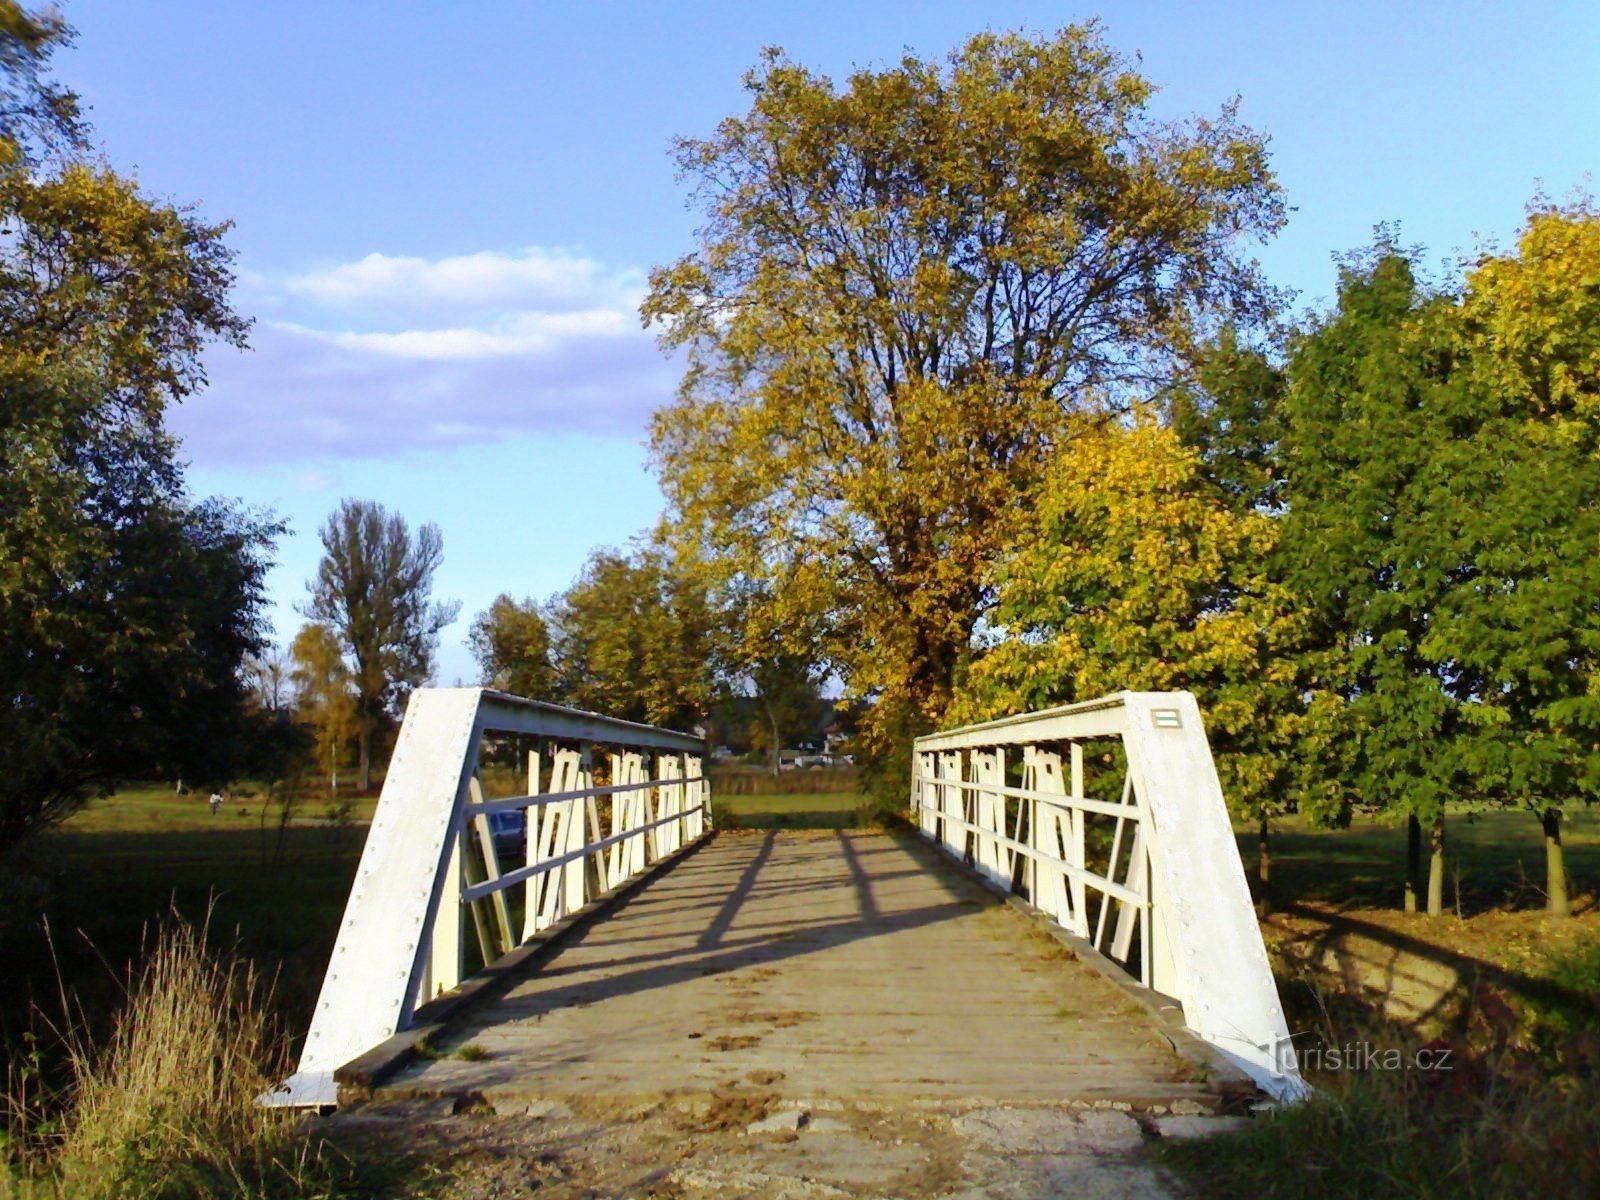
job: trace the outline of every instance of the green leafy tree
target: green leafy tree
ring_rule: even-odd
[[[1452,405],[1440,414],[1449,427],[1428,500],[1435,524],[1427,550],[1436,556],[1446,585],[1422,646],[1428,656],[1473,685],[1469,766],[1479,791],[1533,811],[1542,823],[1546,841],[1548,909],[1559,916],[1570,912],[1561,834],[1563,809],[1600,793],[1600,503],[1600,214],[1588,198],[1564,206],[1537,201],[1514,252],[1485,255],[1465,276],[1463,292],[1435,353],[1453,356]]]
[[[476,617],[469,633],[469,644],[480,665],[485,685],[528,698],[549,700],[554,693],[555,675],[550,659],[550,637],[548,627],[536,604],[529,599],[519,604],[503,593],[495,599],[487,610]]]
[[[1466,516],[1473,502],[1453,493],[1452,473],[1487,447],[1453,440],[1452,414],[1459,401],[1450,355],[1439,345],[1450,302],[1420,285],[1409,255],[1382,237],[1370,253],[1347,258],[1341,269],[1337,308],[1302,334],[1291,355],[1284,438],[1289,510],[1282,538],[1286,579],[1309,602],[1337,664],[1335,688],[1344,700],[1342,740],[1349,752],[1344,777],[1365,805],[1406,817],[1409,830],[1407,905],[1413,904],[1420,879],[1420,831],[1426,825],[1433,832],[1427,909],[1442,912],[1446,803],[1476,793],[1467,747],[1478,680],[1430,652],[1426,639],[1457,567],[1439,541],[1441,531]]]
[[[439,631],[457,617],[460,602],[432,602],[433,576],[442,559],[442,539],[437,525],[424,524],[414,539],[403,516],[375,502],[346,499],[319,531],[325,554],[309,587],[307,615],[335,630],[350,661],[357,700],[360,788],[370,790],[373,737],[387,720],[401,712],[409,693],[431,676]]]
[[[609,549],[595,552],[572,587],[551,601],[546,610],[558,693],[565,703],[614,717],[687,730],[707,716],[715,698],[715,667],[712,645],[712,617],[706,590],[692,572],[678,568],[659,548],[645,547],[626,557]]]
[[[813,730],[825,707],[820,690],[820,668],[808,655],[779,652],[759,660],[749,669],[748,678],[756,713],[751,739],[753,746],[767,750],[772,771],[776,773],[780,770],[782,748],[795,742],[799,734]]]
[[[1283,434],[1283,398],[1287,383],[1286,376],[1264,350],[1244,342],[1235,328],[1228,327],[1203,351],[1193,379],[1174,389],[1167,406],[1171,426],[1181,442],[1197,451],[1203,476],[1240,512],[1278,512],[1283,500],[1281,441]]]
[[[1600,221],[1589,201],[1563,206],[1537,203],[1514,254],[1485,254],[1466,275],[1459,296],[1433,296],[1418,285],[1408,257],[1386,240],[1344,268],[1338,310],[1303,337],[1291,366],[1286,438],[1291,507],[1284,540],[1292,570],[1342,647],[1355,782],[1370,802],[1408,818],[1407,905],[1417,903],[1422,827],[1433,830],[1427,911],[1442,911],[1445,803],[1456,798],[1523,806],[1538,814],[1546,834],[1549,908],[1567,912],[1567,881],[1559,834],[1563,808],[1600,790],[1600,685],[1595,668],[1600,642],[1600,570],[1592,549],[1600,539],[1600,300]]]
[[[151,201],[131,182],[88,160],[74,95],[46,78],[49,57],[70,35],[59,19],[0,2],[0,284],[0,663],[7,703],[0,711],[0,849],[130,775],[160,770],[224,779],[250,757],[252,738],[242,664],[265,646],[264,578],[279,522],[223,502],[190,499],[163,424],[165,409],[205,383],[201,351],[213,339],[242,345],[247,325],[228,306],[231,255],[222,240],[226,225],[207,225],[190,212]]]
[[[991,596],[983,580],[1018,528],[1047,465],[1061,453],[1072,413],[1125,407],[1128,397],[1165,386],[1215,319],[1256,320],[1269,302],[1243,244],[1278,229],[1284,210],[1260,140],[1227,108],[1210,120],[1158,122],[1145,109],[1154,87],[1108,47],[1093,23],[1046,38],[981,34],[938,63],[908,55],[893,69],[857,72],[841,88],[772,50],[746,79],[751,110],[723,121],[711,138],[678,143],[678,165],[695,184],[706,222],[698,251],[653,275],[643,314],[689,362],[678,401],[656,415],[652,440],[677,545],[704,557],[717,580],[752,579],[769,602],[755,616],[772,634],[819,625],[824,665],[873,706],[863,742],[880,759],[941,716]]]

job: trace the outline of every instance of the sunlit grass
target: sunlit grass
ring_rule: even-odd
[[[3,1095],[6,1163],[0,1167],[0,1197],[56,1197],[77,1200],[141,1200],[146,1197],[250,1198],[336,1195],[338,1167],[300,1133],[293,1113],[262,1107],[256,1100],[285,1070],[288,1060],[261,977],[247,961],[208,948],[206,931],[175,917],[164,925],[132,979],[126,999],[106,1036],[97,1036],[64,992],[62,1014],[44,1024],[60,1041],[67,1062],[64,1075],[43,1074],[28,1060],[12,1063]]]

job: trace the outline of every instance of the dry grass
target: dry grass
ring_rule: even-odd
[[[1556,1200],[1587,1200],[1600,1192],[1600,944],[1547,963],[1546,976],[1581,1002],[1572,1008],[1541,1009],[1486,984],[1470,991],[1451,1030],[1431,1037],[1394,1022],[1345,992],[1327,992],[1306,976],[1284,989],[1292,1028],[1308,1031],[1296,1044],[1316,1094],[1309,1102],[1254,1121],[1245,1132],[1194,1143],[1160,1143],[1162,1154],[1206,1200],[1251,1196],[1272,1200],[1522,1200],[1535,1195]]]
[[[285,1066],[284,1044],[268,1016],[267,990],[251,968],[230,954],[214,954],[206,945],[205,929],[174,918],[164,927],[129,990],[126,1004],[102,1043],[90,1038],[63,995],[67,1079],[52,1089],[28,1063],[13,1064],[4,1099],[7,1165],[0,1175],[0,1198],[111,1200],[139,1197],[180,1198],[331,1197],[339,1194],[334,1163],[301,1133],[292,1114],[259,1106],[255,1101]]]

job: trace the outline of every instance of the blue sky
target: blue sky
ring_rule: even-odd
[[[894,61],[904,49],[937,56],[980,28],[1046,31],[1099,14],[1109,39],[1162,88],[1154,107],[1163,118],[1210,113],[1237,94],[1245,121],[1270,137],[1274,168],[1294,208],[1287,231],[1257,253],[1272,280],[1314,305],[1332,292],[1331,255],[1369,242],[1373,224],[1392,220],[1437,263],[1484,237],[1509,240],[1538,184],[1558,195],[1585,184],[1600,158],[1600,8],[1591,3],[1459,4],[984,4],[400,2],[234,4],[206,0],[72,0],[61,5],[80,40],[57,60],[57,76],[80,91],[110,159],[157,195],[235,222],[239,309],[257,320],[251,353],[214,352],[211,388],[174,413],[195,489],[271,507],[293,524],[270,580],[278,635],[287,641],[320,552],[316,528],[344,495],[373,499],[442,528],[446,556],[435,592],[464,602],[462,619],[443,634],[439,682],[475,678],[464,641],[468,620],[500,592],[544,598],[568,584],[594,545],[621,545],[654,522],[661,504],[642,446],[649,411],[670,397],[676,376],[634,314],[647,270],[689,251],[696,222],[666,150],[673,135],[701,135],[744,105],[740,77],[769,43],[833,77]]]

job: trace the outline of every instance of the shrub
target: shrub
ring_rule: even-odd
[[[1590,1197],[1600,1185],[1600,1150],[1594,1142],[1594,1114],[1600,1104],[1600,1081],[1571,1076],[1550,1080],[1531,1075],[1515,1059],[1499,1055],[1487,1058],[1459,1057],[1453,1071],[1359,1070],[1324,1073],[1310,1080],[1318,1092],[1308,1103],[1259,1118],[1243,1133],[1196,1142],[1162,1143],[1164,1157],[1186,1173],[1205,1197],[1253,1196],[1269,1200],[1511,1200],[1531,1196]]]
[[[268,1016],[268,990],[250,967],[233,954],[213,954],[206,945],[206,932],[175,917],[160,932],[107,1039],[97,1045],[80,1022],[68,1022],[63,1037],[69,1068],[67,1082],[55,1091],[40,1091],[40,1072],[26,1063],[13,1067],[5,1099],[9,1174],[0,1178],[0,1197],[67,1197],[84,1200],[270,1198],[338,1195],[338,1170],[325,1149],[308,1141],[291,1112],[261,1107],[256,1100],[287,1065],[286,1048]]]

